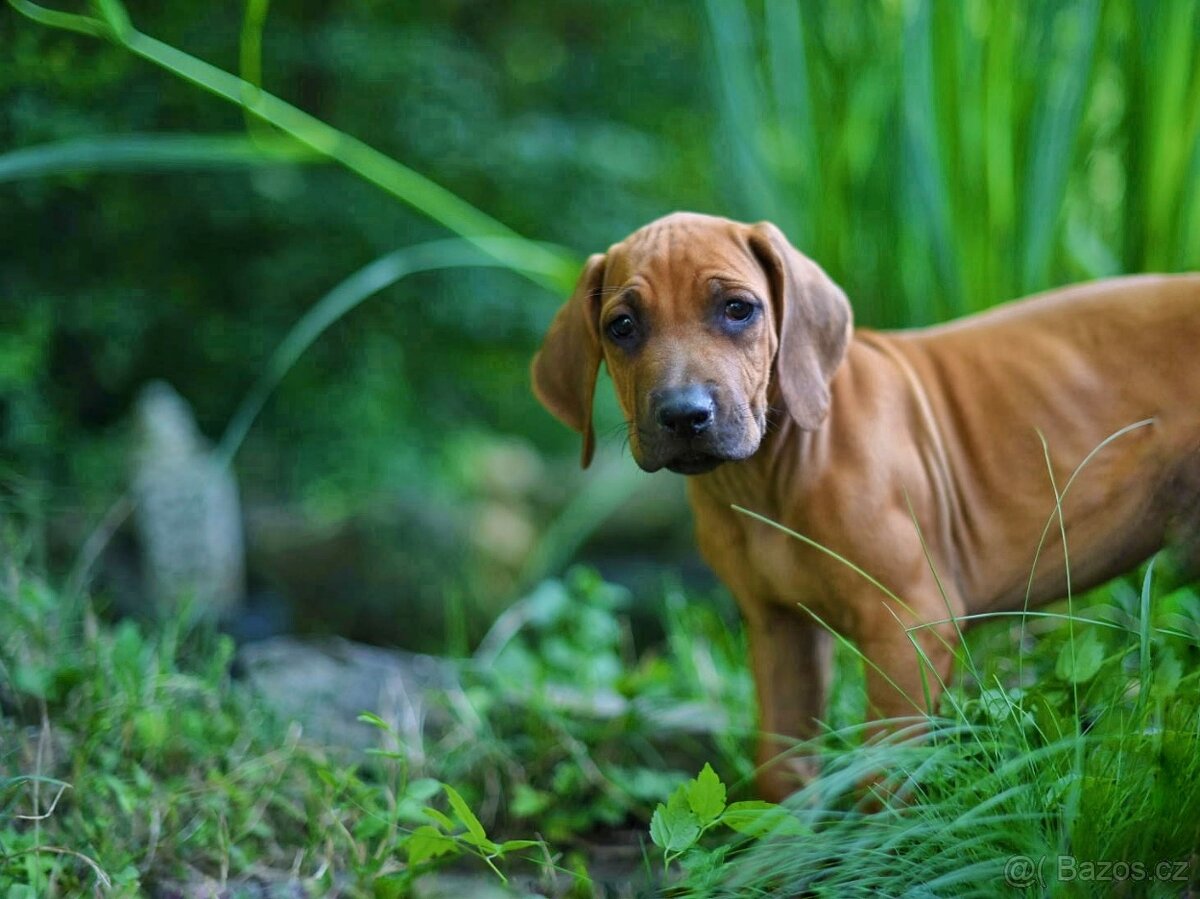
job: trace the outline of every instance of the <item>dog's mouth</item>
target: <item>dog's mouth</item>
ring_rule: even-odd
[[[719,417],[695,433],[671,433],[657,422],[640,422],[637,428],[631,430],[630,441],[634,459],[643,470],[650,473],[663,469],[682,475],[700,475],[708,473],[726,463],[742,461],[754,454],[760,445],[761,435],[740,421]]]
[[[730,460],[725,457],[703,452],[691,452],[679,455],[664,463],[664,467],[675,473],[686,475],[694,475],[703,474],[711,471],[723,463]]]

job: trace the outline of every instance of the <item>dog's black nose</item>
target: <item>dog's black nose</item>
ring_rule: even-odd
[[[715,406],[713,398],[706,390],[697,386],[673,390],[661,397],[655,414],[659,425],[677,437],[689,437],[697,435],[708,429],[714,420]]]

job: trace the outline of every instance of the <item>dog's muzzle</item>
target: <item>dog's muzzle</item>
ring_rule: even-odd
[[[689,475],[706,473],[732,458],[724,448],[719,423],[719,407],[713,389],[704,385],[693,384],[680,387],[656,390],[651,393],[648,415],[650,426],[642,429],[642,467],[649,471],[664,467],[674,472]]]

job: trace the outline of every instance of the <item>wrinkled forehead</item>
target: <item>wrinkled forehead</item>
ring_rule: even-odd
[[[676,214],[649,223],[609,250],[605,276],[605,287],[612,292],[631,287],[651,294],[700,291],[706,292],[713,279],[756,289],[765,282],[764,274],[748,243],[745,226],[728,220],[693,214]]]

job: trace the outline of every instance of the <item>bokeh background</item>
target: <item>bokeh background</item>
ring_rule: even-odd
[[[251,608],[261,610],[260,631],[329,632],[412,649],[466,651],[500,610],[539,580],[583,558],[651,604],[667,577],[707,596],[712,585],[693,556],[681,478],[641,476],[624,450],[603,382],[600,457],[591,472],[578,472],[576,439],[538,407],[528,390],[528,360],[569,285],[571,266],[654,217],[679,208],[776,222],[848,290],[861,325],[896,327],[934,322],[1054,285],[1124,272],[1200,269],[1200,67],[1196,2],[929,2],[636,4],[607,2],[261,3],[239,4],[129,3],[137,29],[246,79],[411,168],[566,262],[536,279],[502,267],[463,266],[408,276],[354,303],[286,367],[233,456],[245,523]],[[8,512],[41,521],[31,552],[62,573],[85,568],[101,599],[117,612],[140,601],[138,536],[109,513],[132,481],[139,445],[133,410],[145,385],[163,379],[188,400],[206,437],[216,444],[299,322],[349,276],[403,248],[446,237],[446,197],[405,202],[342,166],[287,144],[269,124],[114,43],[41,26],[6,6],[0,21],[0,472]]]

